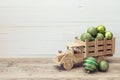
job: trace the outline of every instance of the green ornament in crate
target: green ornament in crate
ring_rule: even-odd
[[[98,68],[98,64],[97,60],[93,57],[89,57],[84,60],[84,64],[83,64],[86,72],[88,73],[96,71]]]
[[[93,41],[94,39],[91,35],[90,33],[83,33],[80,38],[82,40],[80,41],[85,41],[87,39],[89,41]]]
[[[108,30],[105,34],[105,38],[109,40],[112,39],[113,35],[113,33],[109,31]]]
[[[97,29],[98,33],[100,33],[104,34],[106,30],[106,29],[104,25],[100,25],[96,27],[98,28]]]

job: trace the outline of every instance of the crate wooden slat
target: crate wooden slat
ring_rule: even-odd
[[[107,44],[106,49],[112,49],[112,45],[108,45]]]
[[[95,44],[94,42],[95,51],[94,49],[95,55],[96,56],[98,56],[98,39],[95,39]]]
[[[108,50],[107,52],[106,50],[106,54],[112,54],[112,50]]]
[[[100,46],[99,45],[98,50],[103,50],[104,48],[104,46]]]
[[[106,44],[112,44],[112,40],[108,40],[107,39]]]
[[[86,53],[87,58],[88,57],[92,56],[96,56],[95,53]]]
[[[91,51],[95,51],[95,47],[88,47],[88,52]]]
[[[102,41],[101,39],[99,42],[98,40],[98,45],[103,45],[104,43],[103,39]]]
[[[103,52],[105,51],[99,51],[98,54],[98,55],[102,56],[100,55],[104,55]]]
[[[119,68],[120,64],[120,57],[116,58],[110,57],[112,58],[108,58],[108,59],[110,63],[110,67],[108,71],[109,72],[96,72],[92,74],[88,74],[84,72],[84,68],[81,66],[75,66],[72,70],[68,71],[63,70],[63,69],[55,64],[52,60],[54,58],[0,58],[0,80],[120,80],[120,66]]]
[[[104,41],[103,45],[104,47],[103,51],[105,51],[101,54],[103,55],[106,55],[106,46],[107,44],[106,43],[107,41],[105,37],[104,40],[102,41]]]
[[[94,46],[95,45],[95,41],[90,41],[92,42],[88,42],[87,45],[88,46]]]
[[[116,53],[115,52],[115,38],[112,38],[112,54]]]

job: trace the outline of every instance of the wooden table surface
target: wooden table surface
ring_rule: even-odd
[[[0,58],[0,80],[120,80],[120,58],[115,58],[111,57],[113,58],[108,58],[108,59],[110,63],[110,67],[108,71],[109,72],[96,72],[92,74],[88,74],[84,72],[84,68],[81,66],[75,66],[72,70],[68,71],[66,71],[61,68],[57,66],[56,65],[52,60],[52,58]]]

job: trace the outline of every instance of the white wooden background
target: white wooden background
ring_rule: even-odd
[[[63,44],[70,41],[72,42],[75,36],[79,36],[90,26],[96,26],[102,24],[106,26],[107,30],[111,30],[116,38],[116,51],[115,56],[120,56],[120,28],[119,30],[120,24],[120,0],[0,0],[0,55],[1,57],[6,56],[24,56],[28,57],[33,56],[56,56],[57,50],[61,49],[65,51],[67,47]]]

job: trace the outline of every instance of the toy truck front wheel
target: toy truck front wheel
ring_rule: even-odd
[[[73,61],[71,60],[65,60],[63,64],[63,68],[66,70],[71,70],[73,66]]]

